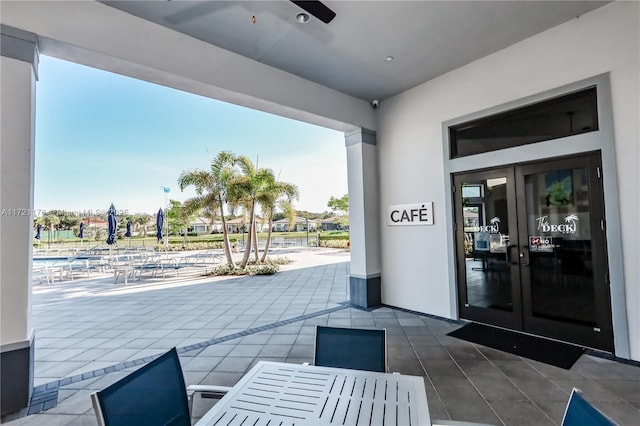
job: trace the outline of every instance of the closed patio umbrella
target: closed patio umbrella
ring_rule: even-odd
[[[163,236],[162,231],[164,216],[162,209],[163,208],[160,208],[157,214],[156,221],[157,233],[157,237],[158,241],[162,241]]]
[[[80,246],[82,247],[83,240],[84,234],[84,224],[82,221],[79,226],[79,231],[78,238],[82,239],[81,240],[81,242]]]
[[[130,241],[131,235],[131,221],[127,221],[126,226],[126,231],[124,235],[124,236],[128,238],[128,245],[130,248],[131,244],[131,239]]]
[[[35,239],[39,240],[41,239],[41,235],[42,225],[40,224],[38,224],[36,230],[36,232]]]
[[[108,211],[107,219],[108,225],[108,235],[106,241],[108,245],[114,245],[117,241],[116,231],[117,229],[117,216],[115,208],[112,203]]]

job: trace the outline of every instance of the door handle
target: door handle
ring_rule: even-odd
[[[521,258],[520,265],[524,267],[528,267],[529,266],[529,262],[527,258],[525,261],[525,256],[524,252],[520,252],[519,254],[520,260]]]

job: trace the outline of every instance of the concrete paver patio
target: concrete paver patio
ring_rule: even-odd
[[[12,421],[10,425],[96,425],[89,394],[107,386],[156,355],[176,346],[181,349],[181,360],[187,384],[234,385],[259,359],[297,363],[312,361],[313,337],[316,324],[359,327],[385,327],[388,332],[389,367],[392,372],[424,376],[432,418],[474,421],[502,425],[530,425],[559,424],[571,389],[578,386],[587,398],[621,425],[640,425],[640,368],[584,354],[570,370],[564,370],[446,336],[461,324],[389,307],[366,311],[348,306],[348,253],[344,251],[309,249],[285,254],[296,261],[275,275],[233,278],[174,278],[138,281],[126,287],[113,284],[113,277],[34,286],[33,316],[36,330],[35,385],[42,402],[40,408],[53,408]],[[196,418],[205,413],[213,401],[197,400],[193,410]]]

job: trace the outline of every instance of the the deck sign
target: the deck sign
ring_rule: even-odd
[[[396,205],[392,205],[388,207],[387,221],[388,225],[402,225],[406,226],[425,225],[433,225],[433,202],[425,202],[421,203],[406,204]]]

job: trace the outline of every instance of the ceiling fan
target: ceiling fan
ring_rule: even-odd
[[[289,0],[307,12],[320,20],[326,24],[330,23],[335,17],[336,13],[329,8],[320,1],[319,0],[301,1]]]
[[[202,1],[194,4],[169,15],[165,18],[167,22],[175,25],[179,25],[205,15],[226,8],[230,2],[214,1]],[[321,21],[328,24],[335,18],[336,13],[318,0],[309,0],[305,1],[289,0],[294,4]],[[238,3],[243,5],[243,2]],[[173,0],[166,0],[170,2]]]

